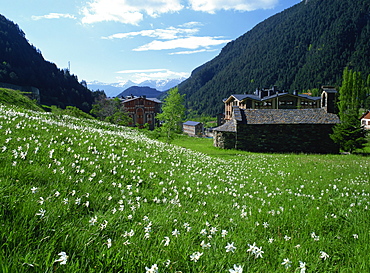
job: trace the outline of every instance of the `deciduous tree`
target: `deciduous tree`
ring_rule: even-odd
[[[346,68],[344,69],[342,85],[340,91],[338,106],[339,110],[339,115],[341,122],[334,127],[331,137],[335,143],[339,144],[342,150],[348,152],[352,152],[357,149],[363,148],[366,143],[366,130],[361,125],[359,118],[359,112],[361,104],[361,100],[363,100],[365,92],[364,91],[364,84],[360,72],[355,72]]]
[[[161,128],[162,131],[165,132],[168,143],[173,136],[173,133],[180,130],[181,126],[180,124],[184,118],[185,114],[184,95],[179,94],[177,87],[170,90],[169,91],[167,96],[164,100],[162,107],[162,113],[158,114],[156,118],[157,119],[164,122]]]

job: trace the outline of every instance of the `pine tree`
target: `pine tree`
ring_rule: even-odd
[[[337,124],[333,129],[333,133],[331,137],[335,143],[339,144],[341,149],[346,152],[353,152],[354,150],[363,148],[366,143],[366,130],[361,125],[359,118],[359,112],[361,104],[361,100],[365,91],[363,80],[360,72],[355,72],[346,68],[343,72],[343,78],[342,85],[340,89],[339,101],[338,106],[341,123]]]
[[[166,133],[166,138],[169,143],[172,137],[173,137],[173,133],[180,130],[180,124],[184,118],[185,114],[184,99],[184,95],[178,94],[178,88],[176,87],[169,91],[167,96],[164,100],[162,107],[162,113],[158,114],[156,117],[157,120],[164,121],[163,126],[162,124],[161,130]]]

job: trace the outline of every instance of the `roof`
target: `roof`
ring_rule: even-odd
[[[236,132],[236,125],[234,121],[232,120],[230,120],[228,121],[222,125],[213,129],[213,131],[228,132]]]
[[[186,121],[188,122],[183,123],[183,125],[195,126],[201,124],[200,122],[190,121]]]
[[[360,119],[370,119],[370,110],[369,110],[363,114]]]
[[[340,122],[338,116],[334,114],[328,113],[322,108],[307,109],[246,109],[244,110],[234,105],[233,110],[233,119],[218,127],[213,129],[215,131],[232,132],[236,132],[236,121],[243,121],[247,124],[258,124],[262,125],[267,124],[335,124]]]
[[[318,108],[312,109],[248,109],[244,110],[245,117],[248,124],[335,124],[341,122],[336,114],[327,113],[324,109]]]
[[[316,101],[321,99],[321,97],[314,97],[304,94],[300,94],[296,95],[287,93],[286,92],[284,93],[278,93],[268,96],[261,98],[259,96],[252,94],[233,94],[228,98],[223,99],[223,102],[225,102],[230,99],[229,98],[233,97],[238,100],[241,101],[247,99],[251,99],[259,101],[263,101],[277,97],[286,96],[300,97],[302,98],[311,100]]]
[[[162,103],[161,101],[156,98],[149,98],[137,97],[133,97],[135,98],[127,99],[123,100],[123,103],[130,102],[128,101],[133,101],[139,99],[143,99],[155,102],[156,103]]]

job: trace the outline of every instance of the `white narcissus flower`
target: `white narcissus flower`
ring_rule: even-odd
[[[226,248],[225,246],[226,252],[234,252],[236,248],[234,245],[234,242],[230,243],[227,243],[227,244]]]
[[[326,252],[322,251],[320,251],[320,258],[326,260],[328,257],[329,259],[329,256]]]
[[[58,259],[53,262],[60,262],[61,266],[62,264],[66,264],[68,257],[66,254],[66,252],[60,252],[58,255],[60,256],[59,259]]]
[[[287,258],[282,260],[284,261],[281,263],[281,264],[285,266],[287,268],[289,268],[290,267],[292,262]]]
[[[233,269],[229,269],[229,272],[232,273],[242,273],[243,271],[243,270],[242,266],[238,266],[235,264],[234,263]]]
[[[112,245],[112,241],[111,238],[108,238],[107,241],[107,246],[109,249]]]
[[[152,268],[145,267],[146,271],[146,273],[158,273],[158,268],[157,264],[155,264],[150,267]]]
[[[191,255],[190,256],[191,261],[197,262],[203,254],[204,253],[197,252],[195,252]]]

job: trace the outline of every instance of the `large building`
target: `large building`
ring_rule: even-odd
[[[231,119],[232,113],[232,107],[237,106],[241,109],[312,109],[321,107],[321,97],[314,97],[304,94],[298,94],[294,91],[292,95],[284,91],[280,91],[275,87],[270,89],[266,89],[256,90],[254,94],[234,94],[223,100],[225,107],[225,121]],[[336,90],[332,87],[323,87],[324,90],[329,94]]]
[[[259,108],[243,107],[240,105],[235,105],[231,106],[230,115],[226,115],[229,119],[222,125],[214,129],[214,146],[226,149],[236,149],[257,152],[292,152],[315,153],[339,153],[339,146],[334,143],[330,137],[334,125],[340,122],[339,118],[334,112],[335,95],[336,91],[331,88],[329,89],[324,89],[320,98],[310,101],[319,103],[320,107],[301,107],[300,109],[278,108]],[[284,95],[285,102],[296,98],[296,102],[300,100],[304,102],[308,101],[295,95],[291,96]],[[275,100],[271,105],[279,105],[277,98],[281,96],[275,93]],[[305,103],[299,105],[309,106]],[[272,98],[273,94],[267,97]]]
[[[146,96],[135,97],[131,96],[123,99],[122,102],[125,110],[128,114],[131,119],[129,126],[137,126],[142,127],[146,124],[148,124],[150,129],[154,129],[157,124],[158,126],[158,121],[156,120],[156,116],[161,110],[161,106],[162,102],[155,98],[146,98]]]

